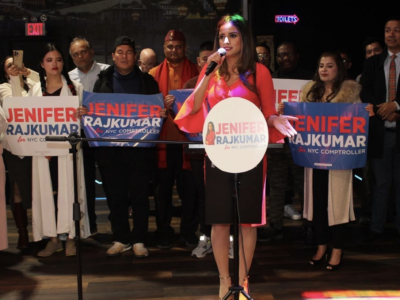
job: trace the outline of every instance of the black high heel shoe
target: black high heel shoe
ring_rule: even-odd
[[[326,269],[329,271],[334,271],[340,268],[342,262],[343,254],[343,249],[340,256],[340,262],[336,265],[332,265],[329,263],[327,264]]]
[[[319,265],[324,259],[324,257],[326,262],[328,260],[329,248],[327,247],[324,254],[322,256],[319,260],[311,259],[309,262],[310,265],[315,266]]]

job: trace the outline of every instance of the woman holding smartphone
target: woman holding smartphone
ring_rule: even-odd
[[[34,220],[33,229],[33,235],[35,242],[45,237],[51,237],[46,248],[38,253],[38,257],[46,257],[63,250],[63,246],[58,236],[60,234],[68,234],[65,252],[66,256],[76,256],[75,244],[73,239],[75,235],[75,226],[72,215],[72,210],[74,199],[72,163],[72,152],[67,155],[54,157],[44,157],[36,156],[32,158],[32,195],[33,199],[32,214]],[[40,80],[29,92],[29,96],[41,97],[50,96],[78,96],[81,104],[83,90],[83,86],[79,83],[72,81],[69,77],[64,65],[64,58],[59,48],[53,44],[47,44],[41,57],[40,66]],[[81,238],[89,237],[90,232],[86,208],[86,198],[83,171],[83,162],[81,150],[77,151],[78,162],[78,196],[82,216],[81,225]],[[87,110],[81,107],[77,109],[75,117],[80,117],[79,112]]]
[[[32,157],[22,157],[12,154],[5,135],[1,143],[4,149],[3,155],[5,163],[7,167],[8,175],[8,180],[10,195],[9,201],[13,215],[14,220],[19,234],[18,239],[17,248],[23,250],[28,248],[29,244],[29,237],[27,229],[28,224],[27,209],[32,208],[32,195],[31,191],[32,187]],[[14,97],[21,97],[26,96],[30,88],[39,81],[39,74],[31,69],[27,68],[22,64],[22,68],[19,68],[14,64],[13,57],[9,56],[2,61],[0,71],[0,102],[2,106],[5,98]]]

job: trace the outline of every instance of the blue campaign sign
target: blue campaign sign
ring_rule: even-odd
[[[84,116],[82,121],[85,134],[89,138],[129,139],[142,140],[157,140],[159,136],[163,123],[163,119],[160,115],[160,111],[164,107],[162,94],[148,95],[124,94],[91,93],[85,91],[83,97],[83,106],[87,107],[89,112]],[[91,147],[107,146],[130,147],[154,147],[155,143],[119,142],[99,142],[95,141],[89,143]]]
[[[180,90],[171,90],[170,89],[169,94],[175,96],[175,100],[172,106],[172,108],[176,116],[186,99],[192,94],[193,90],[194,89],[182,89]],[[184,132],[186,136],[189,141],[203,141],[202,137],[202,133],[190,133]]]
[[[367,104],[327,103],[285,103],[284,113],[300,119],[293,124],[298,134],[289,140],[291,151],[295,164],[309,168],[322,169],[352,169],[366,166],[368,135],[368,131],[369,115],[365,108]]]

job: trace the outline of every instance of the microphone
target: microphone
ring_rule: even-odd
[[[212,73],[215,68],[219,64],[214,61],[212,61],[208,66],[206,70],[205,75],[207,76],[211,73]],[[226,50],[223,48],[219,48],[217,51],[220,55],[222,57],[226,55]]]

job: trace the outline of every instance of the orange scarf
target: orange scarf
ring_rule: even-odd
[[[167,59],[165,59],[159,66],[156,71],[155,74],[155,79],[158,83],[160,91],[163,93],[164,97],[168,94],[169,90],[168,89],[168,79],[169,73]],[[183,87],[184,83],[190,79],[198,75],[199,74],[197,66],[189,61],[187,58],[184,58],[183,63],[183,67],[181,77],[181,88]]]
[[[164,97],[169,94],[168,84],[168,80],[169,72],[167,60],[166,58],[158,67],[155,73],[155,79],[158,83],[160,91],[162,92]],[[181,78],[181,84],[180,88],[190,79],[198,75],[199,74],[197,66],[189,61],[187,58],[184,58],[182,71]],[[158,168],[167,168],[166,153],[166,144],[158,144]],[[183,152],[183,164],[182,168],[186,170],[190,170],[190,159],[188,155]],[[160,135],[160,140],[166,139],[166,126],[163,126]]]

